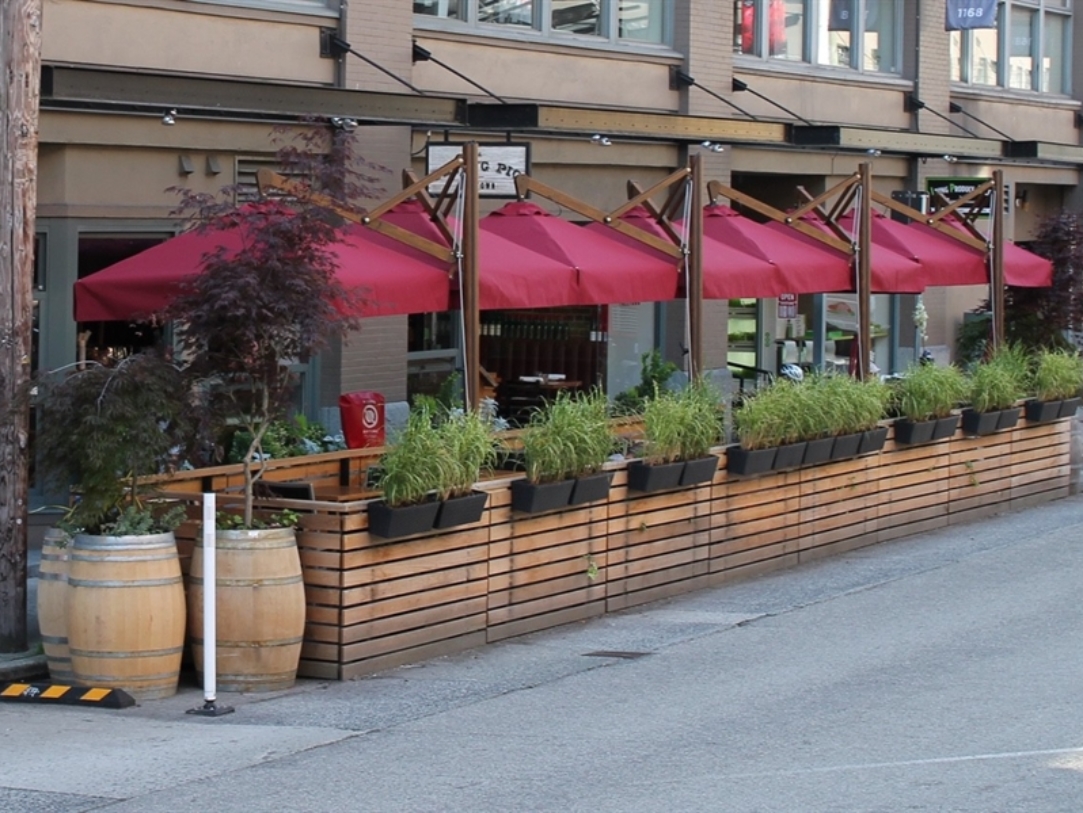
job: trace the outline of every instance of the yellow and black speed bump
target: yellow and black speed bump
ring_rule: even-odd
[[[109,688],[81,687],[60,684],[40,683],[16,683],[0,684],[0,701],[29,702],[47,705],[57,704],[100,707],[115,709],[127,708],[135,705],[135,699],[124,690]]]

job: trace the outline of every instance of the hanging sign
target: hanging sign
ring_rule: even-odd
[[[931,205],[934,210],[944,207],[944,199],[951,203],[967,195],[991,179],[987,178],[972,178],[952,177],[950,178],[926,178],[926,185],[930,198]],[[977,208],[977,217],[989,217],[991,212],[990,196],[984,195],[967,205],[962,206],[958,211],[963,215],[967,215]]]
[[[796,294],[788,293],[778,294],[777,305],[777,315],[779,319],[792,319],[797,317],[798,302]]]
[[[479,144],[479,196],[490,198],[516,198],[515,176],[529,172],[529,144],[519,144],[499,143],[495,144]],[[463,145],[454,143],[429,144],[427,151],[427,174],[432,172],[462,154]],[[429,194],[436,194],[443,190],[446,179],[440,179],[429,186]],[[457,179],[450,189],[457,190]]]
[[[945,31],[990,28],[995,29],[997,25],[997,0],[946,0]]]

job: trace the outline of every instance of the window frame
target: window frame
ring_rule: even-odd
[[[737,49],[740,38],[740,22],[735,12],[733,45],[736,57],[774,65],[807,65],[829,71],[843,71],[873,77],[900,77],[904,74],[900,58],[895,59],[899,63],[894,71],[868,69],[864,66],[866,31],[865,25],[855,22],[865,20],[867,0],[853,0],[855,6],[854,21],[849,32],[851,39],[849,48],[850,56],[848,64],[839,65],[819,60],[819,54],[831,32],[819,30],[819,22],[829,20],[831,12],[831,0],[803,0],[803,14],[801,38],[803,51],[801,59],[770,55],[770,0],[753,0],[755,8],[756,29],[753,34],[755,45],[754,53],[743,53]],[[892,52],[900,57],[903,52],[903,2],[896,2],[894,9]],[[737,11],[736,1],[732,7]]]
[[[533,0],[531,26],[483,22],[479,20],[479,0],[459,0],[461,18],[450,18],[414,12],[414,28],[462,32],[465,28],[471,33],[486,37],[536,40],[554,44],[563,44],[582,47],[611,48],[655,51],[672,49],[674,34],[674,12],[675,0],[662,0],[662,34],[660,42],[619,37],[619,6],[622,0],[597,0],[600,6],[600,33],[596,35],[562,31],[552,28],[553,0]]]
[[[959,31],[959,54],[952,53],[950,58],[959,60],[961,76],[952,81],[973,89],[992,88],[1021,93],[1039,93],[1053,96],[1070,97],[1072,92],[1072,27],[1074,8],[1071,0],[999,0],[997,22],[997,55],[998,63],[995,84],[975,82],[972,72],[973,31]],[[1029,56],[1032,66],[1029,87],[1020,87],[1011,85],[1012,39],[1014,35],[1012,17],[1015,10],[1033,11],[1037,24],[1031,34],[1031,48]],[[1045,56],[1047,21],[1052,15],[1063,21],[1062,63],[1059,67],[1059,91],[1044,91],[1044,73],[1042,65]]]

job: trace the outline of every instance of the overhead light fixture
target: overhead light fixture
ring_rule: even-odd
[[[715,143],[708,140],[700,143],[700,146],[712,152],[718,153],[723,152],[725,148],[722,144]]]
[[[881,156],[882,152],[879,148],[870,148],[866,150],[866,154],[873,158]]]
[[[603,136],[599,134],[596,134],[591,137],[591,142],[597,145],[602,146],[609,146],[612,144],[611,140],[607,137]]]
[[[950,163],[955,163],[959,160],[955,155],[946,154],[942,156],[942,157],[945,162]]]
[[[345,132],[351,132],[357,129],[358,124],[357,120],[346,117],[333,117],[329,119],[331,124],[335,129]]]
[[[176,123],[177,109],[170,109],[161,117],[161,123],[166,126],[172,126]]]

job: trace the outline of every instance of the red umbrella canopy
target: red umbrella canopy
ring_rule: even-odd
[[[657,252],[646,252],[625,244],[608,235],[579,226],[552,215],[532,202],[511,202],[480,220],[482,231],[499,236],[573,268],[576,273],[576,301],[565,304],[609,304],[635,302],[665,301],[674,297],[674,265]]]
[[[897,240],[889,240],[886,244],[882,235],[873,229],[873,244],[871,258],[872,293],[921,293],[924,289],[922,267],[916,257]],[[854,290],[852,258],[831,248],[785,224],[777,222],[765,223],[765,228],[845,259],[851,265],[850,282],[845,290]],[[801,220],[827,234],[834,234],[821,219],[813,215],[805,215]],[[848,219],[846,232],[851,233],[853,223]]]
[[[230,254],[242,250],[245,237],[240,229],[196,229],[184,233],[82,279],[75,284],[75,317],[77,321],[133,320],[148,317],[163,310],[179,292],[183,281],[201,272],[205,257],[223,248]],[[359,226],[349,226],[340,230],[340,239],[328,247],[338,265],[337,276],[345,286],[361,290],[361,315],[370,316],[446,310],[448,306],[449,284],[446,269],[436,260],[416,251],[400,250],[398,244]]]
[[[569,264],[546,256],[488,231],[479,231],[478,246],[479,309],[484,310],[558,307],[580,303],[575,269]],[[382,219],[441,245],[450,246],[428,212],[418,200],[412,200],[396,205]],[[449,226],[454,229],[457,222],[449,217]]]
[[[1052,283],[1052,262],[1009,241],[1005,241],[1003,247],[1003,256],[1005,284],[1018,287],[1050,287]],[[909,224],[915,228],[932,232],[940,239],[949,239],[927,226],[916,222]],[[963,232],[964,228],[957,218],[950,216],[944,221]]]
[[[778,267],[769,261],[714,239],[704,234],[702,262],[705,299],[726,299],[738,297],[769,297],[785,291],[783,278]],[[666,255],[601,223],[591,223],[585,228],[603,232],[612,238],[641,251],[645,251],[673,265],[678,273],[675,295],[683,295],[683,260]],[[645,207],[637,206],[621,216],[621,220],[669,242],[670,237]],[[677,222],[674,226],[679,234],[684,227]]]
[[[704,233],[715,240],[753,256],[766,260],[777,266],[783,279],[783,288],[776,293],[819,293],[851,290],[853,274],[848,258],[821,245],[814,240],[806,242],[793,238],[789,232],[775,230],[742,215],[728,206],[715,204],[704,207]]]

